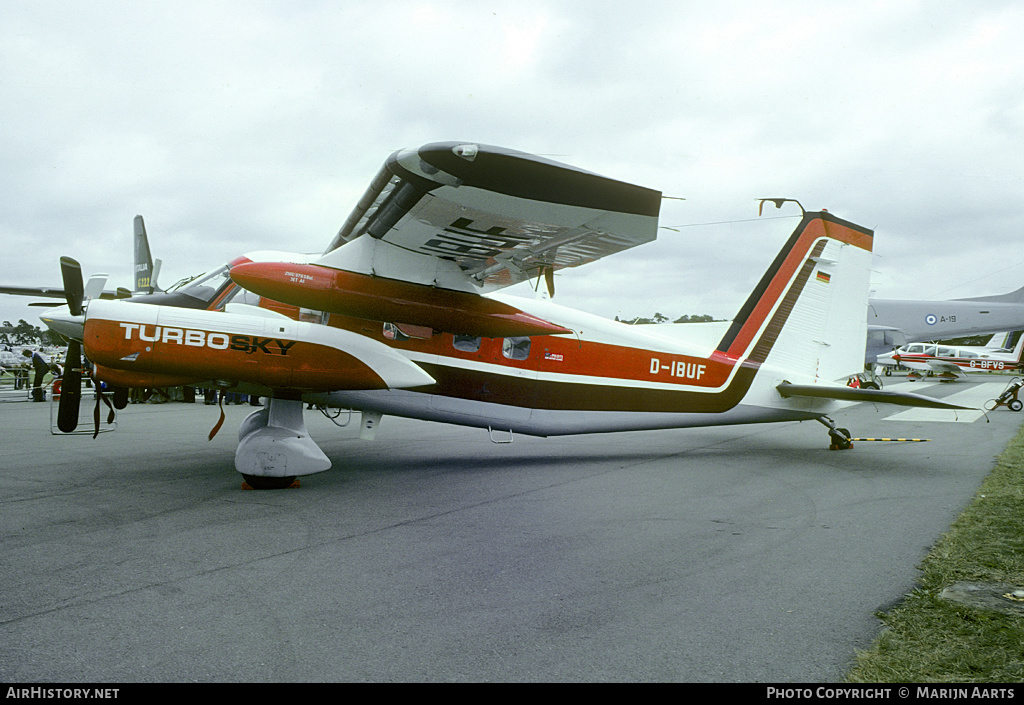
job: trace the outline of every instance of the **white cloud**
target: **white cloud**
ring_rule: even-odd
[[[165,260],[164,283],[251,249],[319,250],[331,238],[390,151],[439,140],[472,140],[530,151],[688,200],[665,202],[663,224],[675,226],[753,218],[758,196],[786,196],[876,229],[878,294],[895,297],[996,294],[1024,284],[1024,267],[1013,267],[1013,241],[1021,230],[1024,63],[1015,39],[1024,29],[1024,9],[1009,1],[970,7],[948,3],[758,3],[424,2],[383,2],[9,3],[0,33],[0,98],[3,102],[0,234],[8,250],[0,261],[0,282],[19,285],[56,284],[58,255],[76,255],[88,272],[104,269],[128,282],[132,216],[145,214],[156,254]],[[708,313],[731,316],[792,226],[786,220],[666,230],[659,243],[560,277],[559,297],[606,315]],[[0,296],[0,317],[33,317],[22,301]]]

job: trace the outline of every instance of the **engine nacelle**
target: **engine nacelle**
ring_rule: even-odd
[[[234,307],[228,312],[201,311],[121,301],[94,300],[88,306],[83,342],[86,355],[101,370],[100,378],[115,384],[131,379],[177,380],[178,384],[211,380],[263,385],[270,388],[302,391],[361,390],[426,386],[435,381],[422,369],[386,345],[356,333],[307,322],[301,322],[264,310],[246,306]]]

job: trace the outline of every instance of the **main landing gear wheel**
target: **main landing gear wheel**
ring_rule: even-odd
[[[844,428],[836,428],[829,431],[830,442],[830,449],[835,450],[846,450],[852,448],[853,444],[851,438],[851,434],[849,430]]]
[[[269,397],[265,407],[248,415],[239,428],[239,443],[235,455],[235,468],[244,477],[243,489],[270,490],[298,487],[297,477],[327,470],[331,467],[331,462],[310,437],[303,422],[303,404],[301,400]]]
[[[818,417],[817,420],[829,429],[830,446],[830,450],[847,450],[853,447],[852,435],[848,429],[836,427],[835,423],[828,416]]]
[[[299,482],[296,476],[277,477],[271,476],[261,476],[242,474],[244,481],[242,489],[263,490],[269,490],[295,488],[299,487]]]

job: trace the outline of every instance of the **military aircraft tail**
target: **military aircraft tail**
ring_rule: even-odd
[[[1024,304],[1024,287],[1014,291],[1000,295],[995,295],[957,299],[959,301],[973,301],[997,303]]]
[[[1015,331],[1008,336],[1007,344],[1013,344],[1013,358],[1017,363],[1021,363],[1024,358],[1024,331]]]
[[[151,254],[143,218],[140,214],[134,218],[134,283],[133,294],[150,294],[162,291],[157,284],[157,277],[161,263],[160,259],[156,260],[155,267]]]

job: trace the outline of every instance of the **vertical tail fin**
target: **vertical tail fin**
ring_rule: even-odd
[[[1010,334],[1011,339],[1015,336],[1017,337],[1013,350],[1013,356],[1016,363],[1021,363],[1024,356],[1024,331],[1016,331]],[[1020,369],[1022,365],[1018,364],[1018,369]]]
[[[719,353],[735,358],[745,358],[748,366],[766,365],[783,370],[790,376],[831,381],[863,371],[866,340],[866,316],[873,232],[824,212],[807,212],[742,308],[718,346]]]
[[[146,231],[142,215],[137,215],[134,220],[134,284],[133,293],[138,294],[149,294],[161,291],[156,282],[161,260],[157,260],[155,269],[151,255]]]

